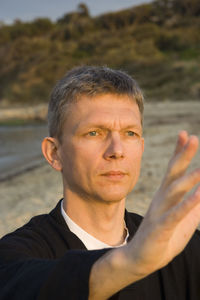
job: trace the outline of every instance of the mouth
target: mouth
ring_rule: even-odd
[[[127,174],[127,173],[120,171],[111,171],[104,173],[101,175],[108,179],[113,180],[120,180],[124,178]]]

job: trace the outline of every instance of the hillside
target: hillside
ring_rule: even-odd
[[[11,25],[0,24],[0,103],[14,104],[19,103],[32,104],[48,101],[50,91],[57,80],[68,70],[74,66],[82,64],[105,65],[126,70],[140,83],[145,92],[146,98],[158,101],[167,99],[178,100],[195,100],[200,98],[200,4],[199,0],[159,0],[149,3],[114,13],[110,13],[91,18],[88,7],[84,4],[80,4],[75,12],[66,14],[55,22],[48,19],[37,19],[28,23],[17,20]]]

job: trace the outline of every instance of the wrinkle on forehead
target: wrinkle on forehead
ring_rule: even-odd
[[[98,127],[102,127],[113,130],[119,130],[123,128],[130,127],[136,127],[142,131],[141,116],[137,103],[134,100],[127,96],[112,95],[104,95],[98,96],[92,99],[87,97],[83,97],[80,101],[77,102],[72,105],[70,113],[66,121],[68,121],[65,127],[72,126],[73,128],[73,133],[81,128]]]

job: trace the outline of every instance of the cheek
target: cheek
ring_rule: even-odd
[[[134,163],[138,162],[139,163],[141,161],[143,153],[143,144],[139,142],[135,143],[131,146],[133,147],[127,148],[129,149],[128,152],[129,158],[130,156],[133,161],[133,163],[136,162]]]
[[[140,171],[142,156],[143,153],[141,145],[136,146],[138,147],[131,148],[133,149],[129,151],[128,154],[129,157],[128,162],[130,173],[134,174],[132,175],[134,176],[139,174],[140,172]]]
[[[97,152],[95,150],[80,144],[75,146],[71,145],[66,153],[66,163],[68,164],[67,169],[71,169],[72,173],[73,174],[79,178],[84,178],[89,177],[92,172],[94,171],[96,166],[97,166],[98,158],[96,154]]]

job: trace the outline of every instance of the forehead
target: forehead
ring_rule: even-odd
[[[75,131],[78,127],[89,126],[100,124],[107,126],[111,126],[115,123],[122,124],[119,126],[128,126],[135,125],[141,127],[141,115],[137,104],[135,100],[126,95],[104,94],[93,97],[82,96],[76,102],[71,105],[66,117],[66,120],[64,125],[65,129],[73,127]]]

